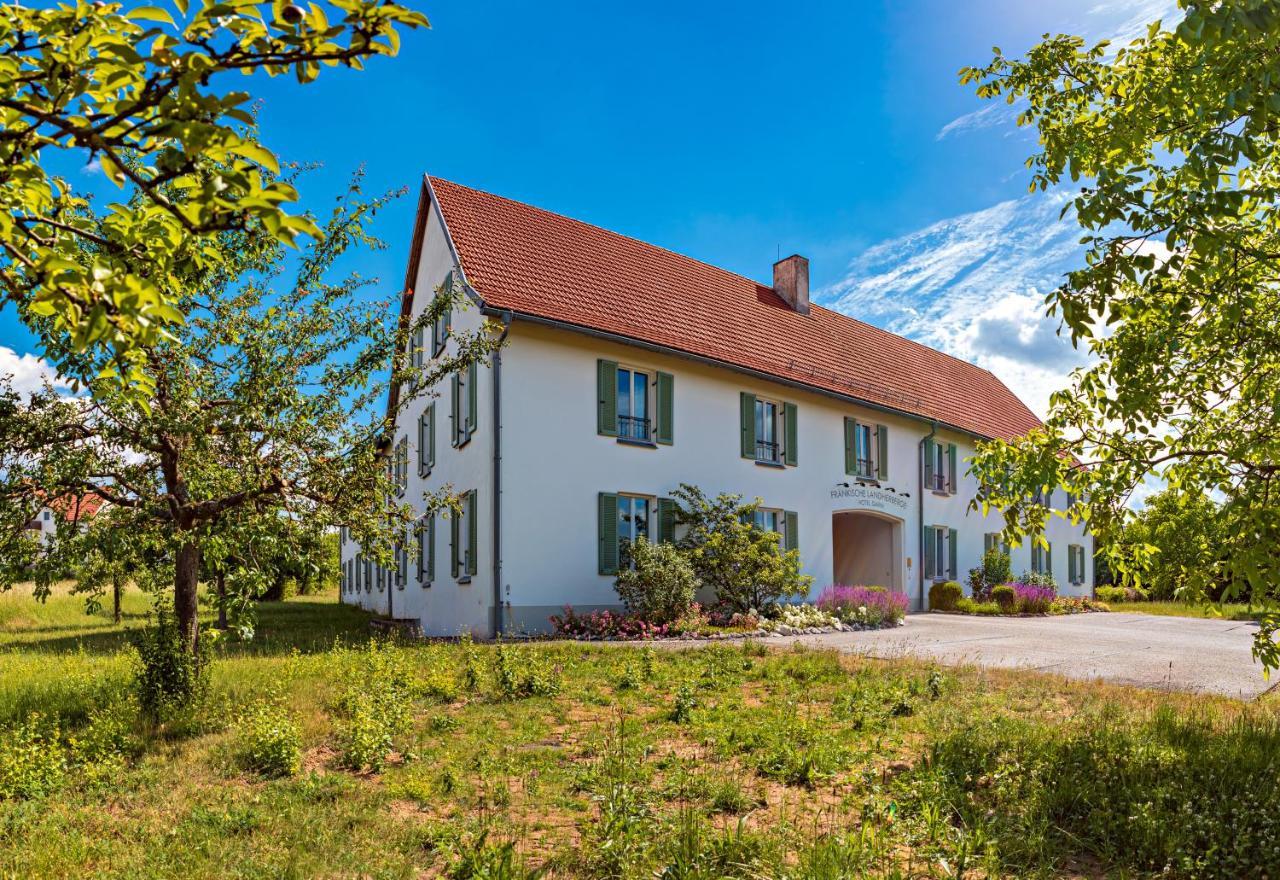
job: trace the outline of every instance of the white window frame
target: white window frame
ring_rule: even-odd
[[[877,473],[878,446],[875,436],[876,429],[874,425],[857,421],[855,425],[854,438],[855,476],[867,479],[874,479]]]
[[[625,547],[639,537],[653,541],[653,519],[656,514],[656,501],[654,496],[619,492],[614,512],[617,517],[618,564],[619,568],[623,567],[625,559],[627,567],[633,567],[634,563],[629,557]],[[625,502],[628,506],[627,516],[631,517],[629,529],[624,529],[624,515],[622,506]],[[637,509],[642,503],[644,512],[642,517],[636,517]]]
[[[786,431],[785,421],[785,406],[782,401],[756,396],[755,401],[755,410],[753,414],[755,426],[755,461],[770,464],[782,464],[785,460],[784,444]],[[766,443],[772,443],[774,454],[772,458],[762,456],[762,445]],[[762,429],[767,424],[770,428],[771,440],[764,439]],[[771,420],[766,413],[771,406],[773,411]]]
[[[785,550],[787,545],[786,526],[786,511],[782,509],[765,507],[760,507],[754,512],[753,521],[755,527],[765,531],[771,531],[779,535],[779,546]],[[773,519],[773,525],[769,524],[768,519]]]
[[[949,564],[950,552],[950,543],[949,539],[952,529],[948,526],[933,525],[928,527],[934,547],[933,557],[934,571],[924,573],[929,580],[947,580],[950,576]]]
[[[934,444],[934,485],[932,491],[940,493],[948,493],[950,484],[949,462],[950,458],[949,449],[949,444],[939,442]]]
[[[615,383],[617,430],[619,439],[647,443],[652,442],[654,433],[654,416],[656,372],[652,369],[619,363],[616,368],[616,379]],[[636,415],[635,400],[635,380],[637,376],[644,376],[643,415]],[[624,413],[622,390],[624,372],[627,376],[626,409]],[[642,420],[640,424],[641,429],[638,433],[630,428],[635,425],[635,420]]]

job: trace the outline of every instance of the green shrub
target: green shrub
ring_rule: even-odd
[[[341,764],[355,771],[381,771],[392,750],[395,738],[407,729],[416,684],[403,649],[389,643],[372,641],[362,649],[341,651],[336,665],[342,688],[334,709],[338,717],[337,737]]]
[[[1017,595],[1013,587],[1007,584],[1002,584],[991,589],[991,598],[1005,614],[1010,614],[1017,610],[1018,599]]]
[[[971,592],[975,599],[982,601],[989,599],[992,589],[1011,580],[1011,566],[1009,554],[998,547],[993,547],[984,553],[980,566],[970,569],[968,578]]]
[[[499,645],[494,653],[494,677],[500,696],[506,699],[517,699],[536,696],[553,696],[561,690],[561,673],[559,669],[551,666],[541,654],[534,649],[524,649],[517,651],[506,645]]]
[[[1146,591],[1140,588],[1120,586],[1100,586],[1095,590],[1098,601],[1112,603],[1148,601],[1148,595]]]
[[[0,799],[21,799],[39,797],[51,792],[61,785],[67,772],[67,759],[57,723],[34,712],[27,720],[0,731]]]
[[[979,603],[970,597],[963,597],[957,601],[955,610],[964,614],[975,614]]]
[[[648,622],[660,624],[674,622],[689,612],[700,584],[687,557],[673,545],[664,543],[651,543],[642,537],[628,547],[633,567],[619,569],[616,581],[616,589],[628,611],[639,616]]]
[[[86,725],[68,741],[69,762],[74,766],[80,781],[88,785],[98,785],[112,778],[123,769],[129,757],[140,751],[140,744],[133,731],[137,716],[137,705],[132,699],[117,699],[90,710]]]
[[[755,526],[753,521],[761,502],[743,503],[741,495],[722,494],[711,500],[696,486],[682,484],[673,494],[678,502],[675,520],[688,528],[679,545],[701,583],[713,590],[717,600],[736,612],[764,611],[782,599],[805,595],[812,585],[813,577],[802,574],[798,550],[783,550],[778,535]]]
[[[678,688],[674,697],[670,718],[673,722],[683,724],[691,720],[693,710],[698,704],[692,687],[686,683],[682,683]]]
[[[273,696],[252,702],[240,717],[237,726],[234,749],[236,761],[242,769],[270,778],[288,777],[300,773],[302,762],[302,746],[299,728],[289,715],[279,698]]]
[[[142,629],[133,640],[142,664],[135,675],[135,688],[140,708],[151,720],[162,721],[194,705],[207,694],[213,633],[202,632],[197,640],[197,651],[193,654],[188,651],[172,612],[163,607],[158,610],[156,626]]]
[[[952,611],[957,610],[957,603],[964,597],[963,590],[960,584],[954,581],[933,583],[929,591],[929,606],[931,610],[946,611]]]

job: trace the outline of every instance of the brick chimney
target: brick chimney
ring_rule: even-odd
[[[774,290],[796,313],[808,315],[810,310],[809,291],[809,266],[807,258],[799,255],[792,255],[773,264]]]

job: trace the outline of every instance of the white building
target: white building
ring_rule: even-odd
[[[448,484],[465,496],[463,517],[427,522],[421,547],[409,546],[399,573],[378,571],[350,540],[343,543],[343,600],[396,618],[419,620],[426,635],[540,631],[566,603],[580,610],[619,606],[612,582],[620,541],[637,535],[670,538],[669,496],[682,482],[763,499],[769,522],[799,554],[816,594],[830,584],[880,584],[906,592],[919,610],[934,579],[964,579],[1003,524],[997,513],[985,518],[968,508],[977,486],[963,465],[978,439],[1021,436],[1039,421],[1014,394],[986,370],[808,302],[808,261],[797,255],[775,263],[773,287],[578,221],[439,179],[424,180],[402,305],[405,318],[419,315],[451,272],[475,306],[451,316],[451,328],[475,329],[485,316],[503,325],[507,343],[491,364],[454,379],[453,387],[413,402],[397,421],[393,442],[405,499]],[[1013,570],[1050,570],[1064,594],[1091,594],[1093,541],[1084,527],[1054,516],[1047,527],[1048,553],[1026,543],[1011,550]],[[438,328],[427,355],[451,346],[448,325]]]

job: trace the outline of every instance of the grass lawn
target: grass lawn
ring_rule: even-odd
[[[1215,618],[1240,621],[1260,619],[1263,612],[1256,607],[1251,608],[1247,605],[1240,603],[1230,603],[1222,605],[1209,605],[1171,601],[1148,601],[1144,602],[1118,602],[1108,603],[1108,608],[1114,612],[1142,613],[1156,615],[1201,618]]]
[[[1149,692],[1024,673],[935,668],[911,661],[875,661],[816,651],[718,643],[684,650],[555,643],[520,645],[370,643],[364,616],[323,595],[263,605],[258,640],[218,646],[210,695],[197,708],[158,727],[139,720],[130,697],[134,659],[126,632],[145,623],[145,598],[130,594],[122,626],[84,615],[75,597],[59,596],[42,606],[17,593],[0,599],[0,788],[27,790],[0,801],[0,876],[480,878],[560,877],[615,878],[1254,877],[1280,863],[1280,819],[1272,800],[1280,779],[1280,704]],[[277,720],[297,727],[302,755],[300,772],[272,780],[245,769],[245,743],[276,742]],[[351,755],[379,752],[378,731],[397,716],[386,761],[378,768],[344,769]],[[55,767],[42,757],[73,756]]]

